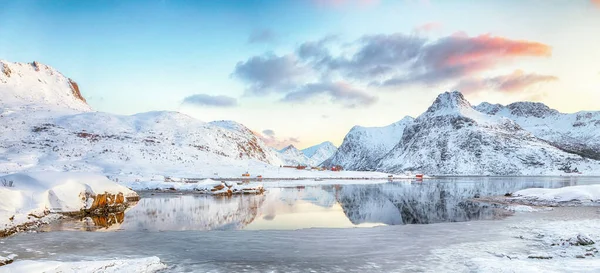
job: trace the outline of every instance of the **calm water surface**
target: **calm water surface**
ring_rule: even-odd
[[[156,256],[171,266],[169,271],[190,272],[198,271],[219,272],[245,271],[252,272],[304,272],[312,270],[317,272],[422,271],[429,267],[423,260],[431,249],[459,242],[493,240],[499,236],[502,226],[494,223],[503,223],[510,213],[493,205],[471,202],[472,198],[510,193],[521,189],[535,187],[554,188],[575,185],[600,183],[599,178],[447,178],[433,180],[396,182],[366,185],[335,185],[300,188],[270,188],[266,194],[237,196],[228,198],[189,194],[144,193],[140,202],[124,214],[103,218],[87,218],[80,221],[66,221],[47,228],[50,232],[20,235],[0,240],[0,250],[18,254],[20,259],[74,260],[123,257]]]

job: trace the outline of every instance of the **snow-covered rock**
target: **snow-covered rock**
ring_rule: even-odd
[[[380,127],[368,127],[354,126],[344,138],[343,142],[332,157],[324,162],[323,165],[328,166],[338,165],[349,170],[372,170],[376,167],[376,162],[387,153],[402,139],[405,128],[414,122],[413,118],[407,116],[401,120],[388,126]]]
[[[136,201],[140,197],[131,190],[108,179],[104,175],[89,173],[80,173],[41,172],[37,173],[18,173],[0,177],[0,233],[15,227],[35,221],[50,213],[92,213],[100,211],[124,210],[130,201]]]
[[[539,175],[558,174],[574,171],[591,172],[600,166],[600,162],[584,158],[578,155],[565,152],[536,137],[513,121],[503,117],[489,115],[475,110],[459,91],[441,93],[429,109],[417,118],[414,123],[406,128],[400,142],[388,153],[378,161],[377,169],[388,172],[418,171],[430,174],[473,175]]]
[[[532,133],[537,137],[548,141],[553,145],[568,152],[575,153],[585,157],[600,160],[600,112],[594,112],[584,111],[570,114],[562,113],[556,110],[550,108],[542,103],[526,102],[518,102],[507,105],[493,104],[484,102],[474,108],[479,111],[491,115],[509,118],[514,121],[526,130]]]

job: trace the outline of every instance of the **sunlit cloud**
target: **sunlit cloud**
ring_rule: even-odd
[[[270,129],[266,129],[262,131],[262,134],[255,133],[264,143],[271,147],[278,148],[276,149],[281,149],[291,144],[296,144],[300,143],[300,142],[299,138],[295,137],[290,137],[281,139],[277,137],[274,130]]]
[[[474,93],[486,90],[491,90],[508,93],[526,92],[529,87],[542,83],[557,81],[558,77],[550,75],[544,75],[533,73],[526,73],[521,70],[516,70],[511,74],[485,78],[477,78],[462,80],[453,89],[461,91],[465,93]]]
[[[293,51],[284,55],[267,54],[251,57],[247,61],[238,62],[232,75],[246,83],[247,94],[254,95],[278,94],[280,102],[305,103],[327,100],[342,107],[351,108],[371,106],[377,102],[376,90],[403,90],[402,86],[413,85],[428,86],[461,82],[461,87],[470,90],[489,88],[505,92],[511,92],[535,83],[557,80],[551,76],[524,73],[518,71],[505,77],[499,77],[476,81],[482,75],[514,61],[526,58],[546,58],[551,56],[552,48],[548,45],[536,41],[520,40],[486,34],[471,37],[465,33],[458,32],[435,40],[418,35],[398,33],[370,35],[365,35],[355,41],[345,42],[338,37],[328,36],[318,40],[303,42]]]

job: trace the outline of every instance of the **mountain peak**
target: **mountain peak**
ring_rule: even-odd
[[[454,91],[452,92],[445,92],[440,94],[429,108],[428,107],[427,113],[442,112],[448,111],[459,110],[465,108],[472,108],[471,104],[464,98],[463,94],[458,91]]]
[[[287,146],[281,150],[281,152],[292,151],[298,151],[298,149],[292,144],[291,144]]]

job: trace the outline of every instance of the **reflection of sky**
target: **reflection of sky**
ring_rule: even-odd
[[[280,202],[277,204],[267,204],[268,208],[262,208],[259,214],[266,210],[270,213],[264,216],[260,215],[251,223],[244,228],[246,230],[255,230],[276,229],[281,230],[311,228],[340,228],[363,227],[369,227],[381,225],[376,223],[366,223],[355,225],[348,219],[340,205],[336,203],[330,207],[317,206],[309,201],[296,200],[292,208],[284,202]],[[269,220],[263,217],[273,217]]]
[[[335,191],[332,187],[307,187],[303,189],[294,189],[290,188],[282,189],[270,189],[266,196],[266,200],[259,209],[257,217],[254,221],[244,228],[249,230],[260,229],[295,229],[320,227],[335,228],[362,227],[367,227],[381,225],[377,223],[367,223],[355,225],[348,219],[341,206],[336,202]]]

